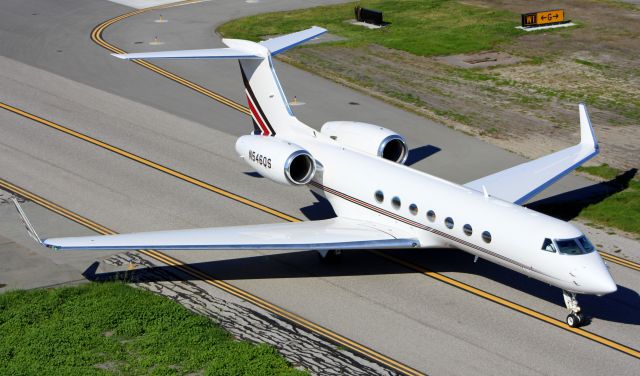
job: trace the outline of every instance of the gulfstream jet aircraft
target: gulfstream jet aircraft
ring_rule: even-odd
[[[568,310],[567,323],[573,327],[585,322],[576,298],[577,293],[603,295],[616,291],[617,287],[599,254],[583,233],[571,224],[525,208],[522,204],[598,153],[598,146],[585,106],[579,105],[581,143],[549,155],[461,185],[404,166],[408,151],[404,138],[391,130],[373,124],[345,121],[326,122],[318,132],[298,120],[289,106],[274,70],[272,56],[318,36],[327,31],[316,26],[306,30],[256,43],[244,40],[222,39],[227,48],[123,54],[113,56],[124,59],[238,59],[253,124],[253,132],[236,140],[236,151],[245,162],[263,176],[281,184],[308,187],[328,200],[337,214],[333,219],[306,222],[164,231],[101,236],[39,239],[20,208],[18,209],[32,235],[45,246],[58,250],[135,250],[139,249],[180,250],[217,250],[242,249],[265,250],[316,250],[324,257],[333,257],[343,251],[365,249],[424,248],[457,248],[562,289]]]

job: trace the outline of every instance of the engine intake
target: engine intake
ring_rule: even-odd
[[[328,135],[329,137],[346,146],[401,164],[405,162],[408,156],[408,147],[403,137],[396,133],[388,129],[372,124],[359,122],[343,121],[332,121],[324,124],[321,129],[321,133]]]
[[[310,153],[305,150],[299,150],[293,153],[287,160],[284,167],[286,176],[289,181],[300,185],[309,183],[315,174],[316,169],[314,160]]]
[[[236,143],[236,150],[243,159],[253,168],[263,176],[279,183],[287,185],[303,185],[309,183],[314,176],[316,171],[315,159],[308,151],[297,145],[283,140],[265,136],[257,135],[247,135],[239,138]]]

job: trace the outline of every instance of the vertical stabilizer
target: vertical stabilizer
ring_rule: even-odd
[[[272,56],[282,52],[316,37],[326,32],[323,28],[315,27],[257,43],[245,40],[229,39],[222,40],[228,48],[170,51],[124,54],[112,54],[120,59],[238,59],[248,103],[254,125],[254,134],[273,136],[302,131],[312,130],[296,119],[288,103],[273,66]]]
[[[258,134],[268,136],[274,136],[278,133],[286,132],[286,127],[293,127],[297,126],[297,121],[292,112],[273,68],[271,58],[269,57],[262,60],[239,60],[242,77],[249,108],[251,112],[254,128],[254,134]]]

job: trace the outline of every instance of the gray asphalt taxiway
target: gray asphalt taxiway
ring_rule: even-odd
[[[176,258],[420,371],[431,374],[634,374],[638,359],[623,352],[428,277],[369,252],[346,253],[341,264],[323,265],[312,252],[220,252],[169,252]],[[250,171],[234,153],[235,137],[250,131],[250,119],[244,114],[133,63],[117,60],[90,39],[91,30],[102,21],[132,11],[127,7],[100,0],[80,1],[10,0],[0,11],[0,53],[1,101],[184,174],[301,219],[319,219],[331,214],[307,189],[280,186],[246,173]],[[9,111],[0,111],[0,177],[119,232],[278,222],[282,219],[111,151]],[[432,146],[436,153],[414,164],[416,168],[461,183],[520,162],[524,159],[376,100],[281,63],[275,63],[286,93],[306,103],[293,109],[302,120],[317,128],[328,120],[362,120],[386,126],[406,136],[413,147]],[[127,51],[221,47],[222,43],[213,31],[218,23],[245,15],[311,5],[302,1],[262,1],[254,4],[232,1],[210,1],[139,14],[115,23],[104,32],[103,39]],[[393,254],[551,317],[564,318],[564,309],[560,291],[486,262],[473,263],[472,257],[459,251],[446,250],[425,252],[405,251]],[[82,279],[80,275],[93,261],[109,254],[55,254],[30,244],[10,206],[2,203],[0,283],[13,287],[33,287]],[[636,292],[639,272],[611,264],[619,291],[603,298],[582,298],[582,307],[594,317],[586,330],[632,348],[638,348],[640,303]],[[244,103],[237,65],[231,62],[158,62],[161,67],[237,102]],[[24,207],[43,237],[85,234],[87,230],[29,204]],[[590,185],[589,181],[571,175],[544,194],[551,195]],[[156,35],[165,45],[148,45]],[[160,12],[168,22],[156,24]]]

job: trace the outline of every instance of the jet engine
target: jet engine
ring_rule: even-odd
[[[315,160],[309,152],[298,145],[276,138],[258,135],[246,135],[240,137],[237,141],[235,147],[240,156],[253,168],[261,175],[282,184],[289,185],[303,185],[309,183],[314,176],[316,171],[316,167]]]
[[[408,156],[408,147],[403,137],[396,133],[386,128],[371,124],[359,122],[343,121],[332,121],[324,124],[321,129],[321,133],[326,135],[344,145],[364,152],[373,155],[381,157],[401,164],[405,162]]]

